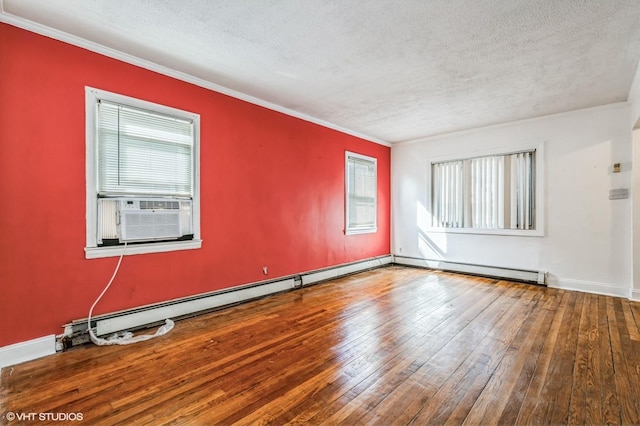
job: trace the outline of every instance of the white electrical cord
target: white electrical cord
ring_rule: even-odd
[[[88,316],[88,328],[90,337],[93,343],[100,346],[113,345],[125,345],[147,340],[163,335],[170,331],[175,325],[173,321],[169,319],[165,319],[165,325],[161,326],[154,335],[144,335],[136,336],[134,337],[132,332],[126,332],[119,335],[116,333],[111,336],[107,339],[100,338],[96,336],[91,325],[91,319],[94,308],[112,284],[118,272],[128,244],[125,242],[123,250],[113,274],[108,283],[91,307]]]

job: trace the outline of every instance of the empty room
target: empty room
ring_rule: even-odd
[[[330,425],[640,424],[640,3],[636,0],[413,0],[394,2],[378,0],[185,0],[0,0],[0,377],[0,424],[279,424]]]

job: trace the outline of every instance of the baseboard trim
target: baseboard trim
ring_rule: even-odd
[[[26,341],[3,347],[0,347],[0,369],[9,366],[32,360],[53,354],[56,352],[56,337],[54,334]]]
[[[325,281],[360,272],[385,266],[393,263],[391,254],[390,255],[384,256],[334,267],[308,272],[300,275],[302,281],[302,285],[309,285]]]
[[[391,254],[359,261],[306,272],[269,281],[256,282],[245,285],[168,301],[92,317],[92,327],[95,327],[97,336],[102,336],[121,331],[133,331],[162,324],[166,318],[181,319],[201,314],[251,300],[278,293],[367,270],[381,267],[392,263]],[[82,318],[65,325],[65,333],[58,337],[57,349],[62,350],[89,342],[87,322],[87,318]]]
[[[605,283],[580,280],[555,277],[549,277],[548,287],[553,288],[597,294],[598,294],[616,297],[620,297],[634,300],[634,295],[630,288],[622,288],[609,285]],[[639,301],[640,299],[640,292],[635,294]]]
[[[519,281],[528,282],[542,285],[546,285],[546,273],[542,271],[537,271],[479,265],[428,259],[394,255],[394,263],[399,265],[419,267],[423,268],[475,275]]]
[[[317,270],[310,271],[276,280],[259,282],[219,291],[103,315],[92,318],[92,324],[99,328],[99,334],[125,330],[133,330],[162,323],[167,318],[179,319],[198,315],[210,311],[277,293],[334,279],[353,274],[394,264],[509,279],[540,284],[540,280],[551,288],[600,294],[640,301],[640,290],[633,290],[610,286],[604,283],[553,277],[548,277],[542,272],[490,267],[399,256],[386,255],[378,257]],[[87,318],[65,325],[65,334],[60,336],[50,335],[18,343],[0,348],[0,369],[9,366],[47,356],[76,345],[88,342]]]
[[[262,297],[266,295],[286,291],[295,288],[294,278],[290,278],[253,286],[241,288],[232,291],[215,294],[203,297],[195,297],[188,300],[174,301],[148,309],[120,315],[109,318],[96,320],[96,335],[102,336],[119,331],[138,327],[163,321],[167,318],[181,318],[199,312],[208,311],[216,308]]]

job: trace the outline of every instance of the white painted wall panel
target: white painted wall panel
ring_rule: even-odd
[[[628,101],[631,107],[631,118],[635,128],[640,128],[640,64],[638,64],[635,75],[628,97]]]
[[[632,141],[633,164],[636,166],[632,168],[632,189],[631,194],[632,204],[632,232],[633,286],[632,299],[640,302],[640,127],[633,130]],[[639,105],[640,108],[640,99],[638,99]]]

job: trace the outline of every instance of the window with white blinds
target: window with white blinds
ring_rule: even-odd
[[[515,153],[481,157],[437,163],[432,163],[431,168],[432,177],[431,202],[434,227],[449,228],[536,230],[536,150]]]
[[[346,233],[351,234],[376,232],[377,228],[376,216],[377,206],[377,160],[374,158],[346,151],[345,183],[346,189]]]
[[[192,198],[193,194],[193,161],[194,134],[192,121],[152,112],[102,100],[98,104],[98,138],[97,142],[98,164],[98,196],[121,195],[160,195]]]
[[[105,227],[116,227],[118,219],[106,218],[105,212],[115,209],[115,203],[107,200],[123,197],[184,200],[182,205],[189,206],[182,217],[192,239],[145,241],[127,248],[129,254],[153,253],[166,251],[196,249],[201,247],[200,230],[199,168],[200,120],[199,114],[85,86],[86,132],[86,240],[85,253],[87,258],[107,257],[120,255],[121,248],[104,244]]]

